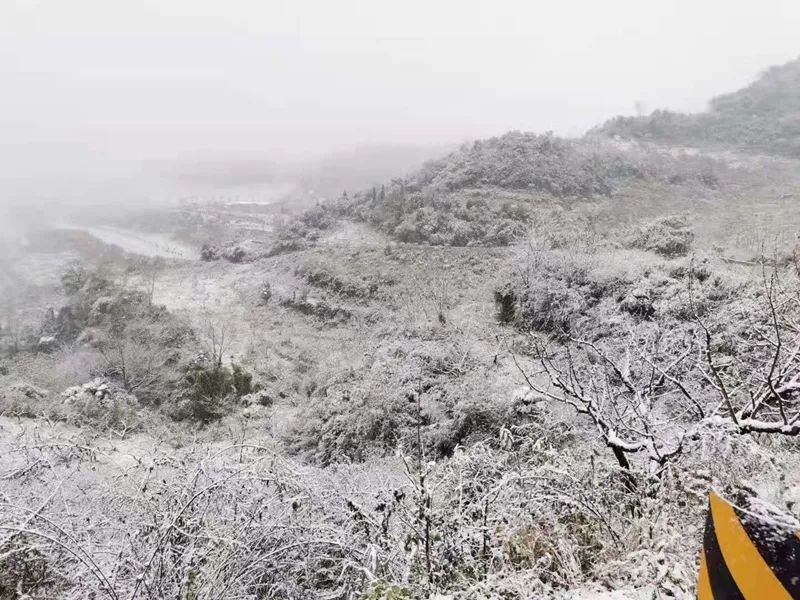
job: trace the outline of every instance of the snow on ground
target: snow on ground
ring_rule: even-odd
[[[59,229],[70,229],[84,231],[89,234],[107,244],[116,246],[130,253],[148,257],[159,257],[171,259],[196,260],[199,255],[199,249],[174,240],[166,235],[155,233],[150,233],[113,227],[100,227],[80,225],[60,225]]]
[[[556,597],[557,600],[651,600],[654,596],[655,591],[651,588],[645,588],[637,590],[599,591],[585,590],[581,590],[566,592],[565,595]]]

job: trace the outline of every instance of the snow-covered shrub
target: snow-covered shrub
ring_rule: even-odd
[[[142,420],[142,407],[137,398],[112,382],[102,378],[97,378],[84,384],[68,388],[62,392],[60,405],[54,405],[48,408],[50,416],[78,425],[90,426],[97,429],[106,430],[110,428],[127,430],[136,428]]]
[[[643,280],[629,290],[620,303],[620,309],[637,317],[646,319],[651,317],[655,314],[655,309],[653,299],[653,291],[650,284],[647,280]]]
[[[320,258],[314,258],[303,263],[295,269],[295,274],[303,279],[310,285],[347,298],[360,299],[367,299],[377,294],[379,286],[375,278],[366,273],[358,276],[347,271],[333,261]]]
[[[495,305],[497,310],[496,315],[497,320],[503,324],[510,324],[514,322],[517,316],[517,296],[513,289],[504,289],[494,291],[494,297]]]
[[[660,218],[646,225],[635,234],[630,242],[632,247],[651,251],[666,257],[673,257],[684,256],[690,252],[694,236],[685,217],[669,216]]]
[[[559,279],[542,280],[536,279],[529,284],[522,294],[520,301],[520,310],[524,324],[537,331],[558,332],[568,331],[576,319],[583,315],[590,305],[590,300],[587,296],[586,290],[579,287],[573,287],[563,280]]]
[[[272,289],[270,282],[266,281],[261,284],[259,291],[259,296],[262,302],[267,303],[271,300],[273,294]]]
[[[218,420],[233,411],[242,398],[255,392],[252,374],[244,370],[241,366],[234,364],[230,367],[206,361],[195,361],[184,367],[182,388],[171,411],[173,418],[193,420],[205,424]]]

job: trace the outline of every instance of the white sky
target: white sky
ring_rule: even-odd
[[[250,157],[317,154],[331,148],[374,142],[432,143],[492,135],[515,129],[577,134],[617,113],[632,113],[637,100],[647,106],[699,111],[711,96],[743,86],[765,67],[800,56],[800,0],[116,0],[0,0],[0,165],[0,170],[44,177],[90,164],[220,154]]]

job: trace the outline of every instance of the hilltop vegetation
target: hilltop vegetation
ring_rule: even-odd
[[[758,80],[743,89],[711,99],[709,110],[699,114],[686,114],[658,109],[649,116],[635,117],[616,117],[594,130],[595,135],[618,136],[625,139],[689,146],[726,148],[800,158],[800,58],[781,66],[774,66],[763,73]]]
[[[352,198],[345,196],[331,206],[332,213],[367,223],[403,242],[458,246],[475,245],[503,246],[520,238],[527,229],[536,206],[571,199],[589,199],[614,196],[624,186],[637,182],[682,186],[717,187],[723,166],[708,159],[640,150],[623,150],[611,144],[559,138],[551,135],[511,132],[502,136],[469,144],[440,160],[430,162],[411,176],[356,194]]]

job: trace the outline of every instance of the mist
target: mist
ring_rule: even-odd
[[[0,74],[4,87],[0,100],[0,203],[112,201],[128,198],[172,197],[176,190],[160,188],[165,174],[189,165],[234,164],[303,165],[334,153],[371,145],[443,146],[517,130],[576,135],[614,115],[649,111],[662,107],[683,111],[701,111],[711,96],[746,84],[767,66],[796,57],[800,7],[790,0],[739,3],[681,0],[652,6],[630,0],[599,3],[580,0],[553,3],[516,1],[375,3],[358,0],[281,2],[182,0],[112,3],[95,0],[7,0],[0,5]]]

